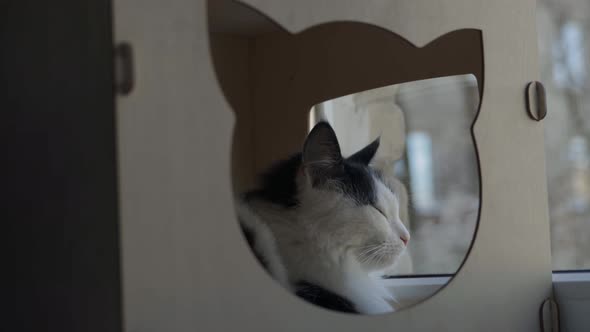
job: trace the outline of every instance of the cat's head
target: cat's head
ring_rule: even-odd
[[[306,139],[302,154],[302,161],[298,184],[299,190],[300,208],[306,217],[304,222],[311,233],[316,246],[320,246],[341,259],[351,257],[359,262],[362,268],[368,271],[380,270],[392,266],[405,249],[410,238],[409,232],[400,220],[399,213],[400,208],[398,198],[393,188],[388,187],[379,172],[369,166],[379,147],[379,138],[346,159],[342,155],[335,132],[327,122],[320,122],[315,126]]]

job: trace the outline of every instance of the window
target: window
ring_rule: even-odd
[[[554,270],[571,270],[590,269],[590,102],[587,75],[589,24],[588,18],[578,13],[589,11],[587,1],[575,1],[563,2],[546,0],[539,2],[537,15],[538,25],[538,36],[541,71],[541,80],[546,87],[549,113],[544,121],[547,175],[549,198],[549,210],[551,223],[552,263]]]
[[[316,105],[310,115],[310,126],[323,119],[333,124],[341,142],[344,154],[350,154],[380,135],[382,150],[376,163],[385,163],[395,176],[404,183],[408,194],[407,211],[400,216],[408,225],[412,235],[407,258],[386,273],[391,276],[444,275],[455,274],[468,252],[476,228],[479,206],[479,184],[478,163],[471,135],[471,125],[476,116],[479,99],[477,81],[473,75],[459,75],[404,83],[345,96]]]

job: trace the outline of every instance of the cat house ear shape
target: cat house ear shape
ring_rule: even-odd
[[[350,161],[359,163],[367,165],[371,162],[375,155],[379,147],[380,143],[380,137],[377,137],[374,141],[362,149],[358,151],[346,159]]]
[[[321,184],[328,176],[342,161],[342,157],[340,147],[335,133],[332,127],[326,122],[319,122],[312,130],[309,134],[304,144],[303,151],[303,163],[307,175],[311,177],[312,183],[315,186]]]

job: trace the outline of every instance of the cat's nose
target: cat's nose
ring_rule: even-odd
[[[405,245],[407,246],[410,238],[409,234],[408,236],[400,236],[400,238],[404,244]]]

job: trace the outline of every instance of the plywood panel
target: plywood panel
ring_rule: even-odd
[[[224,33],[213,33],[210,38],[211,54],[217,78],[231,108],[236,122],[232,142],[232,170],[231,174],[233,191],[238,193],[253,187],[255,181],[254,158],[254,126],[255,119],[252,107],[251,88],[253,71],[250,65],[253,41],[250,37]]]
[[[231,209],[230,156],[233,115],[217,83],[210,52],[204,0],[143,1],[135,0],[116,1],[115,5],[116,39],[131,41],[135,48],[138,77],[137,88],[130,97],[118,99],[119,152],[121,188],[123,267],[126,329],[130,331],[230,331],[238,329],[264,331],[384,331],[394,329],[413,331],[447,330],[452,331],[496,330],[501,331],[537,331],[537,309],[542,299],[550,294],[550,255],[544,172],[543,125],[528,119],[524,110],[523,90],[526,83],[537,78],[533,0],[513,1],[458,0],[356,1],[351,0],[245,1],[294,33],[321,23],[347,20],[367,22],[397,33],[419,46],[447,32],[462,28],[482,30],[485,73],[481,111],[474,129],[481,163],[482,199],[481,220],[475,243],[466,263],[452,283],[427,302],[394,314],[372,317],[346,315],[315,308],[288,294],[258,267],[241,237]],[[326,68],[301,68],[291,91],[298,92],[319,73],[334,79],[339,75]],[[288,62],[273,67],[271,60],[260,71],[266,77],[283,78],[296,63]],[[295,100],[294,111],[331,96],[328,90],[321,89],[306,101]],[[264,53],[286,52],[278,40],[268,40]],[[306,124],[293,121],[293,132],[301,135]],[[357,40],[352,32],[332,39]],[[281,113],[274,111],[288,121],[293,119],[288,111]],[[315,40],[299,40],[311,47]],[[309,59],[321,57],[319,53],[308,55]]]

